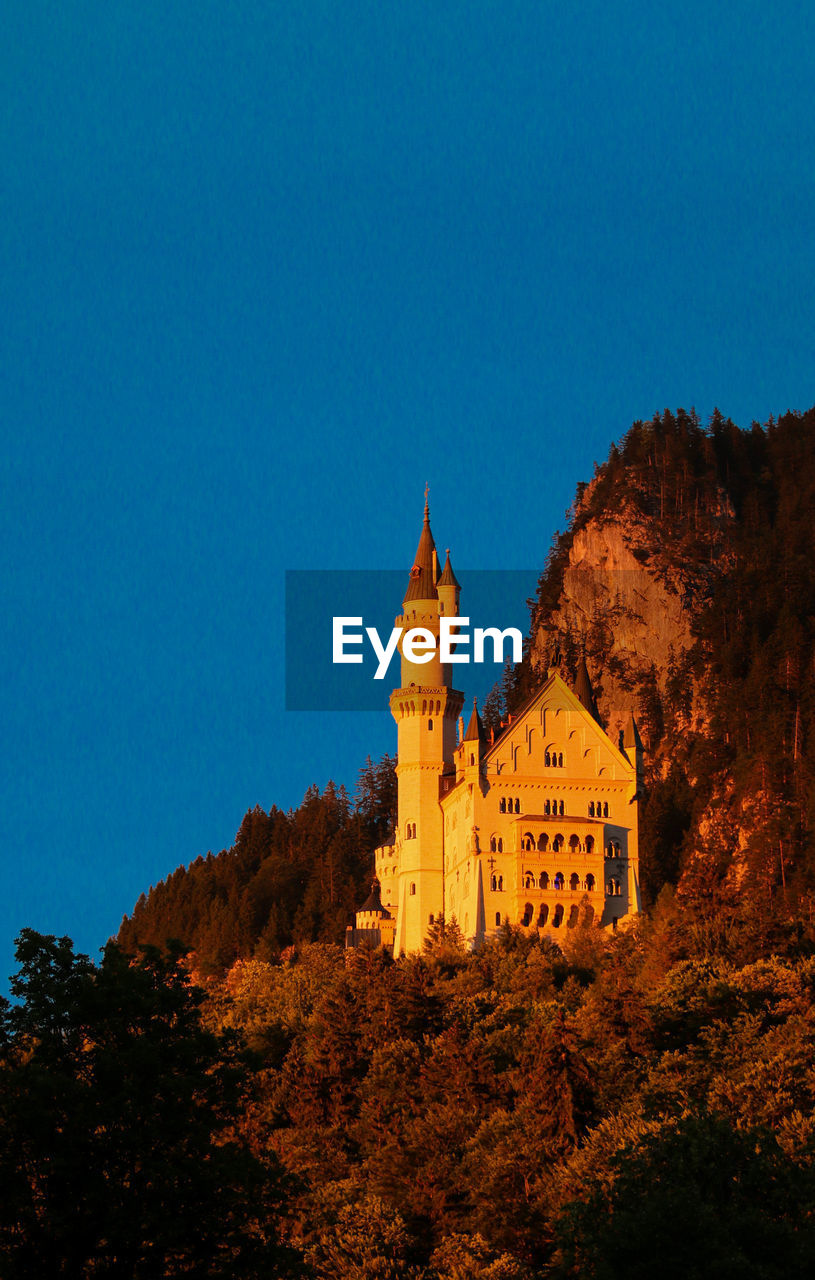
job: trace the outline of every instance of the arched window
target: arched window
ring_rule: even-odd
[[[579,851],[579,838],[576,834],[572,834],[569,839],[569,848],[570,852],[575,853]]]
[[[562,768],[563,766],[563,754],[559,752],[558,757],[558,766]]]
[[[570,877],[570,889],[573,893],[578,890],[580,886],[580,880],[579,876],[575,871]]]
[[[538,838],[537,847],[538,851],[542,852],[546,850],[548,845],[548,837],[546,833],[541,833]]]
[[[415,882],[411,882],[410,887],[410,896],[414,896],[416,892],[416,887]]]
[[[470,753],[470,764],[471,766],[475,764],[475,757],[474,753]]]
[[[496,837],[492,835],[490,842],[490,852],[497,852],[497,844]]]
[[[548,890],[549,886],[549,877],[548,873],[544,871],[540,874],[539,881],[539,885],[540,889],[544,890]]]
[[[422,703],[422,714],[426,714],[427,710],[427,701],[425,698]]]
[[[561,924],[563,919],[564,911],[563,904],[558,904],[556,905],[552,921],[552,926],[558,928]]]
[[[433,720],[429,718],[428,723],[428,730],[432,730],[433,728]]]
[[[535,840],[531,833],[528,832],[524,834],[523,841],[525,851],[531,851],[535,849]]]
[[[544,806],[544,812],[545,816],[550,815],[550,801],[547,799]]]
[[[533,907],[531,903],[525,903],[524,912],[520,923],[525,927],[529,926],[533,917]]]
[[[564,816],[564,801],[561,800],[559,804],[559,814],[560,816]]]
[[[608,817],[609,815],[608,803],[606,802],[605,801],[603,808],[603,812],[605,817]]]
[[[520,813],[520,801],[517,797],[515,800],[515,813],[518,814]]]
[[[506,798],[501,798],[500,802],[499,809],[501,813],[506,813]]]
[[[503,877],[499,875],[498,880],[498,890],[499,892],[503,891]]]
[[[562,834],[557,834],[554,838],[552,846],[552,852],[560,852],[563,848],[564,838]]]
[[[527,871],[524,876],[524,886],[526,890],[531,889],[535,887],[535,881],[534,877],[531,872]]]
[[[547,750],[545,753],[545,767],[550,767],[551,763],[551,759],[550,752]]]
[[[594,816],[595,812],[595,806],[593,801],[589,803],[589,816]]]
[[[563,891],[565,882],[563,872],[556,872],[554,879],[554,889],[557,891]]]
[[[578,924],[579,908],[577,904],[573,904],[571,908],[567,925],[568,928],[573,928]]]
[[[501,923],[501,913],[496,911],[495,916],[495,925],[500,927]]]
[[[538,921],[538,927],[544,927],[547,921],[549,910],[547,904],[542,903],[540,907]]]
[[[495,874],[491,874],[490,887],[492,891],[497,891],[497,878]]]
[[[586,837],[585,844],[587,854],[593,853],[594,849],[594,837],[590,835]]]
[[[594,891],[595,885],[595,879],[594,874],[588,873],[586,877],[585,883],[585,887],[588,892]]]
[[[503,850],[503,842],[501,837],[499,837],[498,842],[498,852],[502,852]]]

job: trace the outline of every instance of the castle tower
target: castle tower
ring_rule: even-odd
[[[397,626],[403,628],[402,641],[409,630],[419,628],[427,633],[428,661],[417,660],[425,655],[418,652],[406,653],[400,642],[401,686],[392,693],[389,705],[397,725],[398,825],[397,842],[399,859],[397,925],[394,951],[396,955],[419,950],[430,926],[444,911],[444,844],[443,817],[439,804],[443,775],[453,773],[456,721],[463,704],[463,695],[451,687],[450,665],[442,665],[439,654],[440,612],[457,611],[459,588],[448,562],[441,576],[429,519],[429,507],[426,499],[422,531]]]

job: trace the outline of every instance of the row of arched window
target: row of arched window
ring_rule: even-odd
[[[589,803],[588,810],[589,816],[608,817],[609,813],[608,803],[597,801],[598,802],[591,801]]]
[[[519,798],[506,798],[502,797],[499,806],[500,813],[514,813],[519,814],[521,810]]]
[[[558,892],[564,891],[566,886],[565,875],[561,872],[557,872],[551,880],[547,872],[543,871],[537,879],[534,873],[527,871],[524,875],[524,889],[531,889],[538,888],[542,890],[547,890],[551,888]],[[581,889],[591,893],[597,885],[593,874],[588,873],[582,883],[579,874],[575,872],[571,874],[568,882],[570,891],[575,892]]]
[[[546,767],[553,767],[564,768],[563,752],[551,752],[547,750],[545,753],[544,762]]]
[[[564,800],[547,800],[544,803],[544,816],[564,816]]]
[[[503,876],[494,874],[491,874],[490,887],[493,892],[503,892]]]
[[[548,833],[540,833],[537,838],[530,832],[525,832],[521,839],[521,847],[523,851],[530,852],[534,851],[545,852],[550,849]],[[568,841],[568,848],[571,853],[585,853],[590,854],[594,852],[594,837],[590,835],[585,838],[585,842],[581,844],[580,838],[575,834],[571,834]],[[552,838],[551,847],[551,852],[559,852],[566,847],[565,837],[559,832]]]
[[[551,920],[549,920],[550,907],[545,903],[540,905],[536,922],[538,927],[544,927],[548,923],[550,927],[557,928],[563,924],[565,913],[564,904],[556,904],[553,911]],[[526,903],[521,921],[522,926],[527,927],[533,924],[534,914],[534,906],[530,903]],[[570,909],[566,927],[573,928],[578,924],[580,907],[574,903]],[[593,908],[587,904],[586,911],[586,922],[590,924],[594,916]],[[500,923],[500,918],[496,914],[496,924]]]
[[[606,858],[617,858],[621,856],[621,849],[620,842],[616,840],[611,840],[606,847]]]

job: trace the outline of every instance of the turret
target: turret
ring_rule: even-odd
[[[440,613],[452,617],[458,616],[460,593],[460,584],[455,576],[451,565],[449,548],[447,547],[445,564],[442,573],[437,582],[437,589]]]

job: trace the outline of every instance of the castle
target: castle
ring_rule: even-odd
[[[465,695],[452,687],[451,668],[440,661],[438,642],[430,660],[416,665],[401,651],[401,686],[390,695],[390,710],[397,724],[398,820],[393,842],[376,849],[374,886],[348,932],[348,946],[365,940],[392,948],[395,956],[419,951],[433,923],[455,919],[469,945],[475,946],[507,922],[556,937],[581,921],[612,928],[640,909],[638,881],[638,800],[642,776],[642,744],[631,714],[620,721],[617,745],[601,725],[584,659],[572,690],[554,664],[539,690],[489,739],[474,702],[465,731],[461,715]],[[422,531],[397,627],[426,627],[438,640],[440,616],[459,616],[460,588],[448,555],[441,573],[426,504]]]

